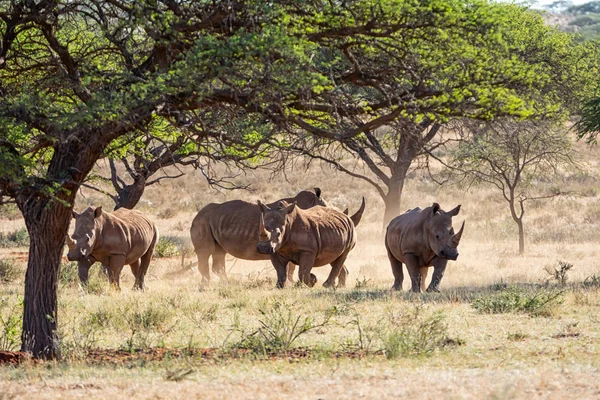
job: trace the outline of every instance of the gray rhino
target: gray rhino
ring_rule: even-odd
[[[261,211],[258,205],[240,200],[234,200],[222,203],[211,203],[202,208],[193,220],[190,231],[191,238],[198,260],[198,269],[202,276],[202,281],[206,283],[210,282],[209,258],[212,257],[212,271],[226,280],[225,255],[230,254],[237,258],[248,260],[268,260],[270,256],[257,252],[256,247],[256,231],[261,215]],[[314,192],[305,190],[300,192],[294,197],[279,200],[268,205],[275,208],[282,202],[296,202],[299,208],[307,209],[316,205],[325,206],[325,202],[321,197],[321,189],[315,187]],[[291,273],[294,268],[290,268]]]
[[[459,232],[455,234],[452,225],[452,217],[457,215],[460,210],[460,205],[448,212],[441,210],[438,202],[424,209],[415,208],[393,219],[389,224],[386,231],[385,242],[387,252],[395,279],[393,287],[394,290],[401,290],[404,276],[401,264],[405,263],[411,280],[411,290],[418,293],[425,290],[425,281],[429,267],[434,266],[433,277],[427,291],[439,292],[439,286],[445,271],[448,260],[456,260],[458,256],[457,248],[464,229],[464,221]]]
[[[67,257],[70,261],[78,261],[78,271],[81,282],[87,283],[89,270],[96,261],[100,262],[108,273],[109,281],[118,288],[122,269],[125,264],[129,264],[135,279],[134,289],[144,290],[144,280],[155,247],[159,238],[159,234],[155,224],[139,211],[122,208],[110,213],[102,211],[102,207],[95,208],[90,207],[80,214],[73,211],[73,216],[75,220],[75,230],[72,237],[67,235],[67,244],[69,249]]]
[[[296,203],[288,204],[283,201],[281,206],[275,209],[258,202],[262,212],[258,232],[258,242],[255,247],[259,253],[269,255],[277,274],[277,287],[284,288],[287,274],[287,266],[289,262],[299,265],[300,269],[299,273],[300,281],[310,286],[314,284],[310,273],[312,268],[330,264],[332,268],[328,277],[323,286],[328,287],[333,286],[340,272],[346,270],[344,263],[349,253],[355,245],[356,241],[355,227],[359,223],[365,208],[365,201],[363,197],[360,209],[351,217],[334,209],[318,206],[305,210],[297,207]],[[339,286],[343,286],[346,281],[340,278]]]

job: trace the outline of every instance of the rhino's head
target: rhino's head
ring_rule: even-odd
[[[321,189],[317,187],[313,189],[315,191],[304,190],[298,193],[292,200],[298,204],[296,205],[302,209],[307,209],[316,206],[327,206],[327,204],[321,196]]]
[[[75,220],[75,230],[71,238],[67,235],[68,254],[67,257],[70,261],[82,261],[87,259],[90,255],[96,241],[96,235],[95,225],[96,219],[102,215],[102,208],[98,207],[94,209],[90,207],[86,210],[79,214],[73,211],[73,216]]]
[[[295,210],[296,206],[296,202],[292,203],[291,205],[284,201],[279,202],[277,209],[272,209],[258,201],[258,204],[261,209],[261,213],[259,229],[259,240],[257,246],[257,251],[262,254],[273,254],[281,247],[285,233],[287,216]]]
[[[431,248],[436,255],[441,258],[451,260],[456,260],[458,256],[457,248],[464,229],[464,221],[459,232],[455,234],[452,224],[452,217],[457,215],[460,210],[460,205],[447,212],[441,210],[439,204],[435,203],[431,206],[432,214],[425,226],[427,232],[429,243]]]

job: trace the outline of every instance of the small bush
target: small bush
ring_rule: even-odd
[[[278,353],[284,353],[292,349],[294,344],[299,337],[314,329],[321,328],[329,324],[334,314],[329,312],[321,322],[316,322],[312,316],[295,315],[290,304],[280,301],[276,301],[271,305],[263,306],[259,311],[262,317],[259,321],[260,327],[248,335],[243,330],[241,340],[233,347],[246,349],[250,350],[254,353],[264,355]]]
[[[23,247],[29,247],[29,236],[26,228],[22,228],[15,231],[8,233],[0,233],[0,247],[4,248]]]
[[[168,236],[160,237],[155,249],[155,255],[160,258],[165,257],[171,257],[180,255],[182,250],[183,244],[183,240],[178,237]]]
[[[573,264],[558,260],[558,267],[545,266],[545,271],[549,274],[549,279],[553,279],[562,286],[564,287],[568,279],[568,271],[572,269],[574,266]]]
[[[16,350],[20,347],[21,341],[22,316],[23,312],[22,308],[23,306],[22,300],[12,303],[10,298],[0,298],[0,350],[7,351],[12,351]]]
[[[79,281],[78,272],[78,262],[69,262],[67,263],[62,263],[60,271],[60,283],[64,285],[70,285],[74,283]]]
[[[424,356],[431,355],[435,350],[454,345],[461,345],[465,343],[460,339],[454,339],[449,336],[447,326],[443,321],[443,316],[440,312],[429,316],[423,314],[423,306],[416,306],[414,309],[400,314],[390,314],[387,319],[388,328],[383,331],[382,338],[383,350],[387,359],[394,359],[399,357],[416,356]]]
[[[16,204],[3,204],[1,205],[0,206],[0,219],[16,220],[22,217],[22,215]]]
[[[357,333],[357,339],[347,339],[342,345],[343,350],[352,352],[357,351],[363,352],[367,354],[371,353],[376,342],[376,339],[379,333],[379,325],[374,325],[366,324],[362,321],[359,313],[353,310],[354,316],[348,325],[352,325],[356,327]],[[345,314],[350,311],[350,307],[346,307],[342,306],[337,309],[337,314]]]
[[[106,293],[109,289],[108,279],[105,272],[104,273],[103,267],[98,264],[94,265],[98,265],[98,269],[93,266],[90,270],[87,285],[83,286],[83,290],[89,294],[100,295]]]
[[[7,283],[12,282],[18,278],[21,273],[19,269],[15,263],[13,259],[2,259],[0,262],[0,282]]]
[[[153,302],[148,304],[130,303],[125,304],[119,311],[122,316],[120,323],[124,329],[129,331],[129,337],[123,347],[127,350],[132,352],[137,348],[147,348],[162,343],[162,338],[172,330],[175,325],[168,326],[172,313],[170,309],[163,304]]]
[[[125,318],[128,324],[132,329],[145,330],[159,330],[164,327],[165,322],[170,318],[170,312],[165,308],[154,304],[150,304],[146,307],[132,310],[130,313],[125,315]]]
[[[600,276],[593,274],[593,275],[586,277],[584,281],[583,282],[583,286],[587,288],[599,288],[600,286]]]
[[[87,319],[87,323],[100,329],[104,329],[108,327],[112,323],[113,315],[111,311],[104,309],[100,309],[95,311],[91,312]]]
[[[369,279],[363,276],[363,278],[361,279],[356,279],[355,289],[359,290],[368,288],[372,286],[371,281],[371,279]]]
[[[478,311],[482,313],[494,314],[514,312],[526,313],[532,316],[539,316],[550,315],[553,308],[557,305],[562,303],[564,295],[564,291],[542,289],[534,290],[521,289],[517,287],[509,287],[507,289],[475,299],[471,305]]]
[[[175,217],[177,214],[177,210],[176,210],[173,208],[169,207],[161,211],[157,214],[157,217],[163,219],[169,219]]]

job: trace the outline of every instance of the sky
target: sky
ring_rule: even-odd
[[[551,4],[557,1],[558,0],[529,0],[530,3],[534,3],[532,7],[535,8],[543,8],[543,7]],[[593,1],[595,0],[566,0],[569,1],[574,5],[580,5],[588,3]],[[528,0],[498,0],[500,1],[504,1],[513,2],[519,4],[523,3],[527,3]]]
[[[536,4],[536,5],[541,6],[545,6],[553,3],[557,0],[538,0]],[[593,1],[591,0],[571,0],[569,1],[575,5],[579,5],[587,3]]]

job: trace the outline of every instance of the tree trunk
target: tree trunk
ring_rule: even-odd
[[[390,179],[390,182],[388,186],[388,192],[384,199],[385,207],[383,224],[385,229],[390,221],[397,216],[401,214],[401,197],[406,177],[410,164],[399,167],[395,170]]]
[[[510,212],[513,219],[518,226],[519,240],[519,255],[524,255],[524,232],[523,221],[524,209],[521,203],[521,210],[520,214],[517,214],[515,203],[514,189],[509,189],[509,193],[507,199],[509,203]]]
[[[32,198],[22,204],[21,208],[30,237],[29,256],[25,280],[24,309],[21,351],[32,353],[34,357],[48,359],[58,358],[60,354],[57,330],[57,290],[64,243],[71,217],[70,212],[71,208],[60,202],[42,198]]]
[[[522,218],[517,221],[518,226],[519,238],[519,255],[524,255],[524,229],[523,222]]]
[[[35,189],[22,191],[15,199],[23,215],[30,238],[29,257],[25,280],[23,323],[21,349],[37,358],[54,359],[60,357],[59,339],[57,329],[58,324],[57,305],[57,293],[61,261],[65,239],[71,219],[72,206],[80,184],[88,174],[105,147],[105,143],[95,140],[97,136],[90,132],[86,147],[81,147],[81,142],[76,140],[68,140],[61,142],[55,147],[53,157],[48,167],[45,182],[55,182],[61,184],[58,190],[51,189],[52,196],[46,191]]]
[[[125,187],[119,192],[116,204],[114,210],[121,208],[132,209],[137,205],[143,194],[145,190],[146,186],[146,178],[140,175],[141,176],[136,177],[133,183]]]

